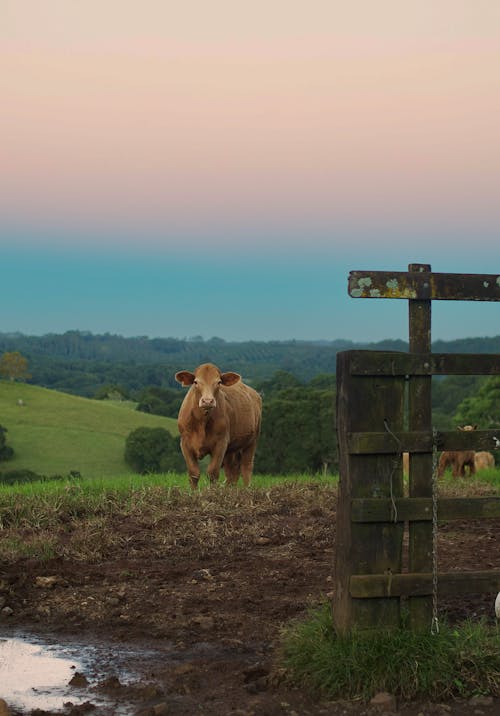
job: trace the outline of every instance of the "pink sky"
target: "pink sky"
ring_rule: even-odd
[[[434,237],[441,229],[468,228],[492,246],[500,226],[500,137],[500,4],[495,0],[355,0],[351,2],[332,0],[224,0],[172,2],[168,0],[3,0],[0,12],[0,118],[2,177],[0,181],[0,223],[22,230],[36,242],[37,231],[98,237],[128,234],[130,240],[164,241],[253,231],[256,243],[273,232],[303,241],[309,230],[333,236],[348,227],[379,235],[394,226],[420,227]]]

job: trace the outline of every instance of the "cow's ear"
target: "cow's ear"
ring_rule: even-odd
[[[193,384],[195,377],[194,373],[187,371],[180,371],[175,374],[175,379],[184,386],[186,387]]]
[[[234,372],[226,372],[221,374],[221,381],[224,386],[231,386],[237,383],[241,379],[240,375]]]

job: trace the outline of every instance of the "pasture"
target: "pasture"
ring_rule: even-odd
[[[162,427],[177,435],[177,425],[174,419],[142,413],[135,410],[135,404],[93,400],[31,385],[14,382],[0,381],[0,424],[7,428],[6,442],[14,449],[14,458],[2,464],[2,471],[28,469],[43,475],[67,475],[71,471],[77,471],[86,477],[107,477],[113,475],[128,474],[132,472],[124,460],[125,439],[130,432],[139,427]]]

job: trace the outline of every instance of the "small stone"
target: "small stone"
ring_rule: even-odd
[[[190,663],[186,663],[178,666],[174,669],[174,674],[178,676],[186,675],[187,674],[195,670],[194,664]]]
[[[153,707],[153,712],[154,716],[164,716],[168,714],[169,710],[168,705],[165,701],[154,706]]]
[[[387,692],[378,692],[370,701],[370,705],[376,709],[382,712],[388,712],[396,710],[396,701],[394,695]]]
[[[493,697],[490,696],[478,695],[472,697],[469,701],[469,705],[473,707],[491,707],[493,704]]]
[[[51,589],[58,583],[59,579],[55,574],[51,576],[40,576],[36,577],[35,582],[35,586],[38,588],[42,588]]]
[[[200,615],[193,618],[192,621],[193,624],[200,627],[203,630],[209,630],[214,627],[215,621],[213,617]]]
[[[14,611],[11,607],[7,606],[6,606],[2,608],[1,611],[2,616],[7,617],[9,617],[13,615]]]
[[[76,672],[69,682],[69,685],[76,688],[82,688],[87,686],[88,685],[88,681],[86,677],[82,674],[78,672]]]

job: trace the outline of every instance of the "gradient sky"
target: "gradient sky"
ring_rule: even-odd
[[[410,262],[424,262],[441,272],[500,273],[500,3],[496,0],[251,0],[171,1],[167,0],[0,0],[0,235],[3,306],[0,330],[39,334],[77,329],[129,335],[222,337],[228,340],[344,338],[370,341],[407,336],[407,302],[354,300],[347,296],[347,275],[353,269],[405,270]],[[499,305],[435,302],[433,309],[433,339],[500,334]]]

